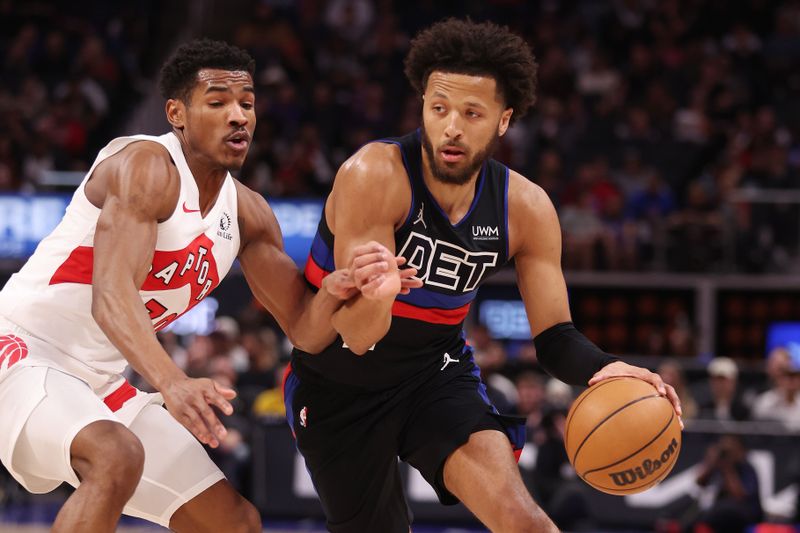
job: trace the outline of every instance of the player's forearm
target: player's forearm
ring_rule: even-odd
[[[385,336],[391,325],[391,312],[393,300],[371,300],[358,295],[345,303],[333,316],[332,323],[336,331],[340,334],[350,350],[359,355],[363,355],[375,344]]]
[[[571,385],[585,386],[595,373],[605,366],[620,359],[602,351],[584,336],[576,330],[570,321],[552,326],[534,338],[539,364],[552,376]]]
[[[172,381],[187,377],[174,363],[162,347],[155,336],[151,322],[135,288],[126,289],[117,287],[113,290],[105,290],[95,285],[93,289],[92,312],[94,318],[103,332],[126,359],[134,370],[146,379],[151,385],[160,390]]]
[[[314,296],[308,298],[303,312],[291,329],[290,340],[299,349],[312,354],[320,352],[328,346],[336,339],[337,333],[332,324],[332,317],[337,310],[342,307],[343,301],[329,293],[323,286]]]

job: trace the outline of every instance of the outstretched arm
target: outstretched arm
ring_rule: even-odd
[[[509,223],[511,231],[510,247],[515,258],[519,288],[525,305],[540,364],[554,377],[574,385],[591,385],[609,377],[630,376],[651,382],[661,394],[669,398],[679,416],[681,411],[677,395],[672,387],[665,384],[659,375],[648,370],[630,365],[602,351],[575,328],[571,321],[566,286],[561,267],[561,232],[555,210],[544,190],[512,171],[509,192]],[[528,231],[532,226],[536,231]]]
[[[344,303],[360,295],[360,287],[368,294],[380,290],[383,277],[395,260],[385,247],[373,242],[355,251],[352,268],[341,268],[323,277],[320,289],[314,293],[294,263],[284,251],[280,228],[273,212],[264,198],[237,182],[239,201],[239,224],[242,243],[239,259],[248,284],[256,297],[275,318],[294,346],[309,353],[318,353],[332,343],[338,334],[332,324],[333,315]],[[417,270],[404,271],[401,285],[405,291],[417,285],[411,277]]]
[[[275,318],[294,346],[311,353],[319,352],[335,340],[336,334],[331,324],[331,316],[342,304],[344,299],[358,292],[347,270],[339,270],[324,278],[322,286],[316,294],[311,291],[298,268],[284,250],[280,228],[273,212],[264,198],[237,182],[239,201],[239,223],[242,245],[239,257],[244,275],[254,295]]]
[[[215,447],[227,433],[209,405],[215,405],[228,415],[233,411],[229,401],[236,395],[233,391],[222,387],[208,379],[189,379],[174,363],[158,342],[150,319],[138,291],[148,273],[155,249],[158,221],[169,217],[176,206],[179,188],[179,178],[166,150],[162,146],[149,142],[137,142],[101,163],[87,184],[87,197],[101,209],[94,237],[94,256],[92,286],[92,314],[101,329],[137,372],[162,393],[169,412],[202,442]]]

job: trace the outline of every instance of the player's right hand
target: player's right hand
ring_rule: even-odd
[[[235,398],[236,394],[234,390],[222,386],[207,378],[195,379],[186,377],[173,381],[161,389],[165,404],[171,415],[190,431],[199,441],[215,449],[228,433],[210,406],[215,406],[226,415],[232,414],[233,408],[229,401]]]

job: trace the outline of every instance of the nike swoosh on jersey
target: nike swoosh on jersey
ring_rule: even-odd
[[[200,209],[191,209],[187,208],[185,201],[183,202],[182,208],[185,213],[189,213],[200,212]]]

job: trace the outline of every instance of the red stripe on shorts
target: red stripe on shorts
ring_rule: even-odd
[[[104,402],[112,412],[118,411],[124,404],[126,402],[132,398],[137,394],[137,389],[135,388],[126,380],[118,389],[104,398]]]

